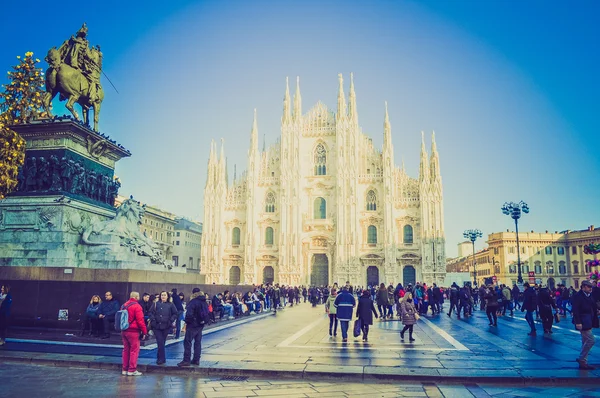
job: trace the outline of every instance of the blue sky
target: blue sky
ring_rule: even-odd
[[[335,111],[338,73],[354,72],[360,125],[379,147],[383,141],[383,101],[388,101],[397,164],[404,158],[409,175],[418,174],[420,131],[436,131],[445,195],[447,253],[453,256],[464,229],[479,228],[486,234],[512,228],[511,220],[499,211],[503,202],[526,200],[532,211],[522,219],[521,230],[549,231],[586,228],[590,224],[600,225],[600,212],[594,192],[600,171],[597,149],[600,143],[598,64],[600,60],[600,2],[590,1],[563,2],[531,1],[324,1],[153,1],[62,2],[59,20],[38,1],[29,2],[26,11],[17,1],[3,5],[3,18],[0,69],[7,69],[16,62],[15,56],[32,50],[41,59],[50,47],[59,45],[87,21],[90,43],[102,45],[105,72],[118,88],[119,95],[103,80],[106,93],[99,128],[132,151],[133,156],[120,162],[116,170],[123,182],[122,192],[187,217],[200,218],[210,140],[224,138],[231,178],[236,163],[238,172],[244,170],[254,107],[258,109],[259,133],[270,145],[278,138],[285,78],[300,75],[304,111],[320,100]]]

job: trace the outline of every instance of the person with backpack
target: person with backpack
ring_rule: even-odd
[[[121,332],[123,345],[122,360],[122,375],[133,376],[142,376],[141,372],[137,371],[137,363],[140,350],[140,339],[144,339],[147,334],[146,324],[144,320],[143,310],[139,302],[140,296],[138,292],[131,292],[130,298],[115,315],[115,328]]]
[[[185,319],[186,325],[186,332],[184,340],[184,353],[183,360],[176,365],[180,367],[188,367],[191,365],[199,365],[201,354],[201,345],[202,333],[204,326],[208,324],[210,319],[207,302],[204,293],[197,288],[194,288],[188,305]],[[194,350],[192,360],[192,341]]]
[[[160,293],[160,300],[151,307],[149,314],[150,324],[155,336],[158,347],[156,365],[162,365],[166,363],[165,347],[167,336],[174,321],[178,319],[178,312],[175,306],[172,302],[169,302],[169,296],[168,292],[164,291]]]

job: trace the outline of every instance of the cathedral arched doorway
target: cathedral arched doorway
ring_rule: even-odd
[[[378,267],[374,266],[369,266],[367,269],[367,285],[370,286],[378,286],[379,284],[379,271]]]
[[[238,285],[240,282],[241,272],[239,267],[237,266],[232,266],[229,271],[229,283],[232,285]]]
[[[405,265],[403,269],[403,285],[406,286],[411,283],[414,287],[416,283],[416,271],[413,265]]]
[[[263,270],[263,282],[266,284],[273,283],[274,279],[274,270],[272,266],[265,266]]]
[[[311,275],[311,285],[316,286],[327,286],[329,283],[329,268],[328,259],[326,254],[314,254]]]

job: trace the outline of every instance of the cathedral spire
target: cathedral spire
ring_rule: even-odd
[[[215,143],[214,139],[211,140],[210,149],[209,159],[208,160],[207,175],[206,188],[214,186],[215,178],[216,165],[217,163],[216,158]]]
[[[257,153],[258,151],[258,137],[257,116],[257,111],[255,107],[254,112],[253,124],[251,132],[251,140],[250,149],[251,153]]]
[[[219,176],[220,182],[225,182],[223,183],[227,184],[227,167],[225,154],[224,145],[224,138],[221,138],[221,148],[219,160],[219,165],[220,169],[219,172]]]
[[[289,79],[290,78],[286,77],[286,88],[284,97],[283,108],[283,112],[282,121],[283,123],[291,121],[291,103],[290,98],[289,83]]]
[[[439,160],[439,155],[438,155],[436,143],[435,138],[435,133],[433,130],[432,134],[431,155],[430,161],[431,179],[433,181],[440,179]]]
[[[358,122],[358,118],[356,106],[356,97],[354,89],[353,77],[353,73],[351,73],[350,76],[350,85],[349,102],[348,113],[349,119],[355,123],[356,125]]]
[[[388,108],[387,101],[385,101],[385,107],[384,128],[384,150],[388,150],[391,149],[391,127],[389,119]]]
[[[341,72],[340,74],[339,72],[338,77],[339,82],[338,97],[337,120],[338,120],[342,119],[346,117],[346,103],[345,96],[343,88],[343,78]]]
[[[297,77],[297,81],[296,90],[294,96],[294,112],[293,116],[295,121],[300,120],[300,119],[302,115],[302,102],[301,98],[299,80],[299,76]]]
[[[428,155],[426,150],[424,137],[424,133],[422,130],[422,143],[421,147],[420,166],[419,181],[421,182],[425,181],[429,181],[429,166]]]

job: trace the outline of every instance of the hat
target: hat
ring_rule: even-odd
[[[193,288],[192,293],[196,293],[200,292],[200,289],[196,287],[197,288]]]
[[[581,287],[587,286],[588,287],[593,287],[593,284],[590,282],[586,280],[581,283]]]

